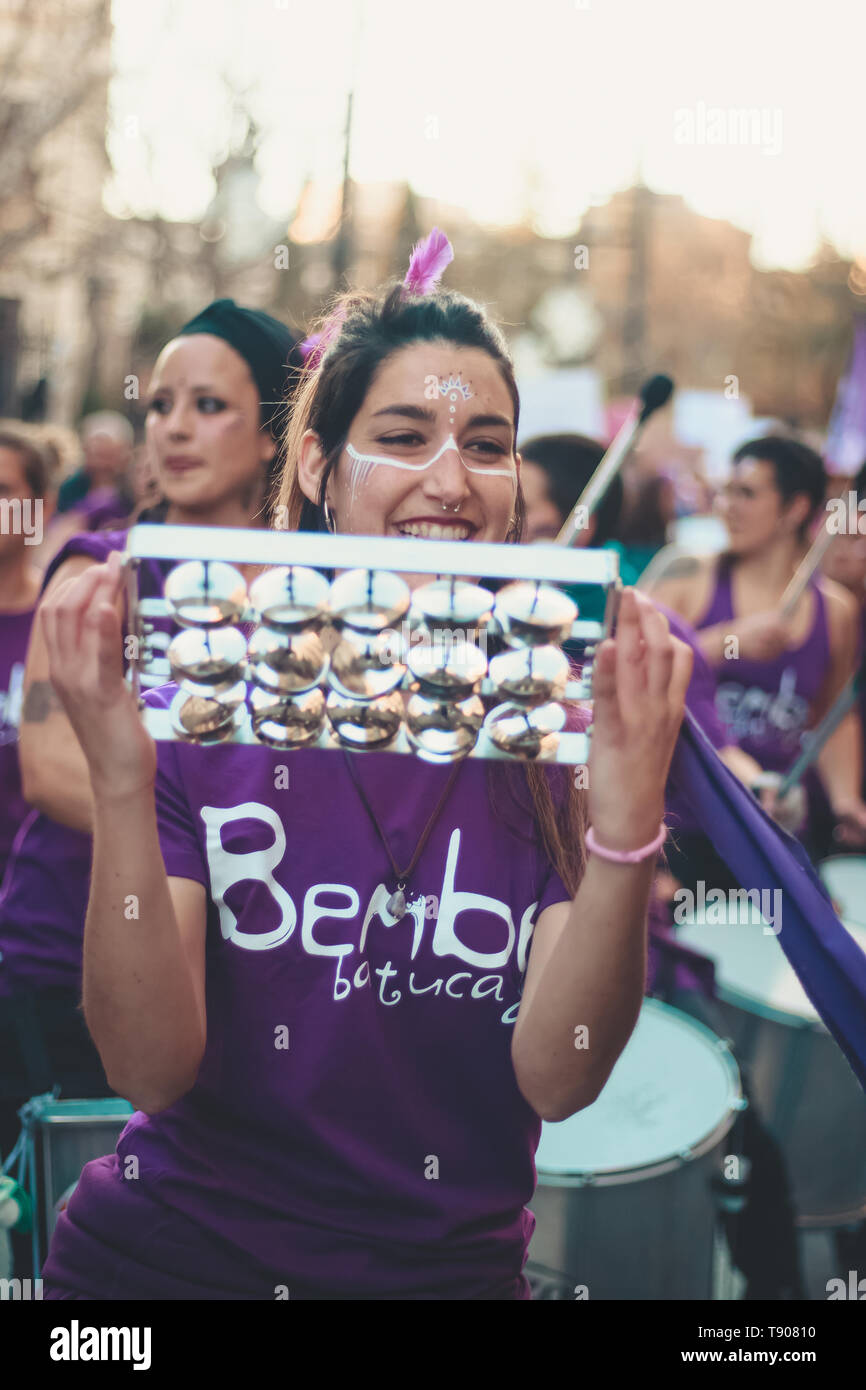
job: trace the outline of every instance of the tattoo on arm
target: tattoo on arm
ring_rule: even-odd
[[[51,714],[62,709],[61,703],[50,681],[43,680],[33,682],[28,689],[23,702],[21,718],[22,723],[36,723],[43,722]]]
[[[700,570],[700,562],[695,556],[689,555],[671,556],[663,572],[663,577],[667,579],[676,579],[695,576]]]
[[[682,553],[665,556],[661,551],[651,562],[642,576],[640,587],[650,589],[665,582],[697,577],[701,570],[701,561],[697,556]]]

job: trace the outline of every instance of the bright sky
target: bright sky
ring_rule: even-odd
[[[824,234],[846,255],[866,256],[864,170],[866,6],[855,0],[600,0],[241,0],[114,0],[115,43],[110,150],[117,175],[106,197],[110,210],[183,219],[199,217],[213,194],[210,157],[225,151],[231,132],[231,103],[224,77],[242,90],[263,131],[260,204],[269,217],[286,218],[307,175],[326,185],[340,181],[346,84],[356,70],[352,174],[358,181],[409,180],[418,193],[464,207],[485,224],[518,222],[531,207],[539,232],[568,236],[587,205],[632,182],[638,163],[652,188],[683,194],[700,213],[732,220],[754,232],[759,264],[801,266]],[[753,133],[740,127],[739,110],[758,112]]]

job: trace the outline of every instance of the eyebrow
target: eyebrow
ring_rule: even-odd
[[[373,413],[373,418],[384,415],[392,415],[424,422],[435,425],[437,417],[434,410],[411,404],[400,404],[383,408]],[[502,426],[509,429],[513,429],[513,422],[503,415],[495,413],[473,415],[466,423],[466,427],[495,426]]]
[[[216,389],[210,384],[198,385],[188,388],[194,392],[212,392]],[[175,389],[169,385],[164,385],[153,388],[152,394],[156,395],[162,392],[166,392]]]

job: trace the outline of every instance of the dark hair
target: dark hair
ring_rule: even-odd
[[[672,480],[665,474],[654,474],[633,479],[625,515],[620,526],[619,539],[627,546],[665,546],[668,524],[673,518],[672,494],[673,490]]]
[[[521,457],[543,469],[546,474],[550,499],[557,508],[565,522],[597,467],[605,451],[601,444],[590,437],[575,433],[534,436],[520,446]],[[623,502],[623,484],[620,476],[616,474],[595,513],[596,528],[592,543],[601,547],[616,534]]]
[[[53,491],[51,465],[42,447],[26,429],[10,428],[4,425],[0,430],[0,448],[18,452],[21,457],[24,476],[28,487],[35,498],[44,498],[48,492]]]
[[[514,442],[519,422],[519,398],[512,362],[503,335],[480,306],[458,292],[440,289],[422,296],[408,296],[400,283],[373,294],[354,291],[341,296],[332,306],[325,323],[335,315],[344,315],[339,335],[324,354],[320,364],[303,375],[288,421],[285,450],[286,460],[282,483],[275,503],[285,509],[287,530],[326,530],[323,507],[326,485],[346,445],[348,431],[383,363],[394,353],[412,343],[441,341],[483,350],[493,358],[508,389],[514,407]],[[297,472],[301,441],[307,429],[317,433],[326,459],[318,499],[313,503],[302,493]],[[518,485],[514,519],[508,541],[520,539],[524,510],[522,493]]]
[[[733,455],[734,466],[749,457],[772,466],[775,484],[785,506],[798,495],[806,495],[811,503],[809,515],[800,526],[800,536],[805,537],[810,522],[824,502],[827,483],[827,475],[823,461],[818,453],[806,444],[793,439],[772,435],[749,441],[740,446]]]

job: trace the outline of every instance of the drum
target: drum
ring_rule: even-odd
[[[866,857],[853,856],[836,856],[825,859],[819,866],[819,874],[834,902],[838,916],[849,929],[866,930]]]
[[[866,1216],[866,1097],[844,1056],[807,997],[776,936],[750,921],[750,908],[717,912],[729,920],[717,924],[696,913],[693,923],[679,927],[676,938],[714,960],[720,1013],[737,1057],[747,1075],[755,1107],[779,1143],[787,1161],[798,1225],[808,1229],[850,1224]],[[847,928],[861,947],[866,950],[866,929],[849,923]],[[861,888],[866,885],[865,868],[861,867]]]
[[[713,1296],[721,1249],[715,1184],[734,1139],[730,1132],[739,1111],[744,1108],[737,1067],[725,1042],[677,1009],[646,998],[635,1029],[598,1100],[563,1122],[544,1123],[537,1155],[538,1187],[531,1205],[537,1225],[530,1245],[528,1275],[540,1270],[587,1291],[570,1295],[598,1299],[706,1299]]]
[[[36,1197],[34,1208],[39,1268],[44,1262],[61,1205],[58,1199],[67,1198],[86,1163],[114,1151],[120,1134],[134,1112],[128,1102],[118,1098],[83,1100],[53,1100],[40,1097],[31,1102],[32,1112],[28,1126],[29,1172],[35,1173]]]

